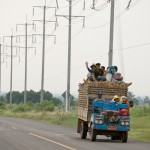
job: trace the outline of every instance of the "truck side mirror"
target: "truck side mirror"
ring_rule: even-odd
[[[89,105],[92,106],[93,104],[93,99],[90,98],[89,101]]]
[[[130,101],[129,104],[130,107],[133,107],[134,106],[133,101]]]

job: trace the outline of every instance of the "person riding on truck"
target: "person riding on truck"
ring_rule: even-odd
[[[103,69],[101,68],[101,64],[100,63],[96,63],[96,70],[94,72],[95,79],[98,81],[101,81],[103,76]]]
[[[111,102],[118,102],[119,104],[120,98],[116,95],[115,95]]]
[[[122,96],[120,100],[121,105],[122,104],[126,104],[128,107],[128,112],[130,108],[130,106],[128,100],[126,96]]]
[[[101,92],[100,90],[97,94],[98,97],[94,100],[94,102],[98,102],[101,101],[105,102],[105,99],[102,98],[103,94],[102,90]]]
[[[87,78],[88,80],[93,81],[95,80],[94,74],[96,69],[96,65],[94,64],[91,65],[89,69],[88,62],[84,63],[86,64],[86,67],[89,73],[88,72]]]

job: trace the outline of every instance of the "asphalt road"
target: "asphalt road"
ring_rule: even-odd
[[[146,143],[132,140],[128,140],[128,143],[122,143],[119,141],[112,141],[103,136],[98,136],[96,142],[91,142],[89,139],[89,135],[86,140],[81,140],[79,136],[80,135],[76,133],[76,128],[62,127],[64,126],[51,125],[43,123],[36,121],[25,119],[20,119],[10,118],[0,117],[0,150],[101,150],[150,150],[150,143]]]

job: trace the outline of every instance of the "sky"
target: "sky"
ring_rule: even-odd
[[[114,44],[113,65],[118,66],[119,70],[122,74],[126,83],[132,82],[132,85],[128,89],[136,95],[150,95],[150,87],[149,89],[150,81],[149,79],[150,75],[149,64],[150,50],[150,21],[149,17],[150,11],[150,0],[132,0],[130,8],[126,11],[125,10],[128,4],[129,0],[115,0],[115,14],[114,37]],[[108,66],[109,34],[110,24],[110,3],[107,3],[107,0],[97,0],[95,6],[95,10],[91,9],[92,0],[85,0],[85,6],[84,4],[84,0],[73,0],[72,15],[75,16],[85,16],[85,27],[83,28],[83,17],[72,18],[72,38],[71,61],[71,94],[78,94],[78,85],[83,82],[83,79],[86,78],[87,70],[85,66],[86,60],[90,64],[99,62],[106,67]],[[45,72],[44,83],[44,89],[54,93],[61,94],[67,89],[67,70],[68,36],[68,19],[64,17],[57,17],[58,22],[58,26],[55,32],[55,23],[46,23],[46,35],[56,35],[56,44],[54,44],[54,37],[50,36],[46,36]],[[10,38],[2,38],[5,36],[9,36],[13,33],[14,36],[19,35],[25,35],[25,29],[23,25],[17,25],[17,32],[16,29],[16,24],[25,24],[26,20],[30,24],[28,27],[28,35],[37,34],[42,34],[42,21],[36,21],[36,31],[32,25],[34,20],[43,20],[43,12],[41,8],[35,7],[33,16],[33,6],[42,6],[45,4],[45,0],[0,0],[0,33],[1,43],[10,46]],[[36,51],[31,48],[28,49],[28,71],[27,90],[31,89],[39,91],[41,87],[42,55],[42,36],[36,36],[36,43],[32,43],[32,39],[29,35],[28,40],[28,47],[32,47],[36,47]],[[13,90],[24,91],[24,62],[25,57],[23,48],[19,50],[13,49],[14,54],[13,65]],[[10,48],[2,48],[2,52],[7,53],[9,57],[5,58],[3,53],[1,59],[8,63],[2,63],[1,86],[2,91],[8,92],[10,88]],[[68,1],[64,0],[57,0],[59,7],[56,12],[57,15],[68,15]],[[48,8],[46,12],[46,21],[52,21],[56,20],[55,13],[55,9]],[[14,46],[25,46],[24,37],[20,37],[20,42],[15,42],[19,40],[19,39],[14,38],[13,43]],[[46,5],[50,7],[56,7],[56,0],[47,0]],[[19,61],[19,57],[20,55],[20,63]]]

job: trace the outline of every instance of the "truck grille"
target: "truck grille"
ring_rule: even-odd
[[[119,112],[107,111],[106,113],[105,111],[104,119],[106,123],[118,123]]]

